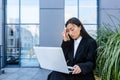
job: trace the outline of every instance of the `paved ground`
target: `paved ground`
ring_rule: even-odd
[[[46,80],[48,75],[51,71],[46,70],[38,68],[4,68],[5,72],[4,74],[0,74],[0,80]]]

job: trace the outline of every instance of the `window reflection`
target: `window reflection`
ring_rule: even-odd
[[[20,28],[21,34],[21,40],[22,44],[21,42],[21,47],[25,47],[31,48],[33,46],[38,46],[39,44],[39,25],[21,25],[21,30]],[[26,46],[25,45],[26,43]]]
[[[7,19],[6,26],[7,31],[6,36],[7,34],[6,39],[7,43],[6,46],[7,60],[6,60],[8,64],[12,64],[17,63],[15,64],[20,64],[20,66],[26,66],[24,67],[29,66],[29,67],[32,66],[36,66],[40,65],[38,63],[35,55],[31,53],[31,50],[33,46],[38,46],[39,44],[39,27],[40,23],[39,18],[40,13],[39,12],[39,0],[7,0],[7,9],[6,9],[7,14],[6,21]]]
[[[36,56],[34,53],[32,48],[34,47],[32,46],[38,46],[39,44],[39,25],[21,25],[21,30],[20,28],[21,34],[21,66],[38,66],[39,65],[37,61]]]
[[[17,25],[9,25],[5,26],[7,27],[7,46],[6,50],[7,56],[7,61],[6,59],[8,65],[9,64],[19,64],[19,56],[20,54],[19,49],[19,45],[20,47],[19,42],[20,38],[18,37],[19,33],[18,28],[20,27]]]

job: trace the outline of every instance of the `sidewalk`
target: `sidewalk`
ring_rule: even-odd
[[[38,68],[4,68],[5,72],[5,73],[0,75],[0,80],[46,80],[48,75],[51,71],[46,70]]]

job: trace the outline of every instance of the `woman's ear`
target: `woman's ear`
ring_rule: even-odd
[[[82,27],[80,25],[79,28],[81,32]]]

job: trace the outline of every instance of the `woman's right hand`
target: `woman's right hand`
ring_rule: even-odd
[[[78,65],[74,65],[73,67],[73,71],[72,74],[77,74],[81,73],[81,69]]]
[[[62,33],[63,39],[65,41],[69,41],[70,40],[66,27]]]

